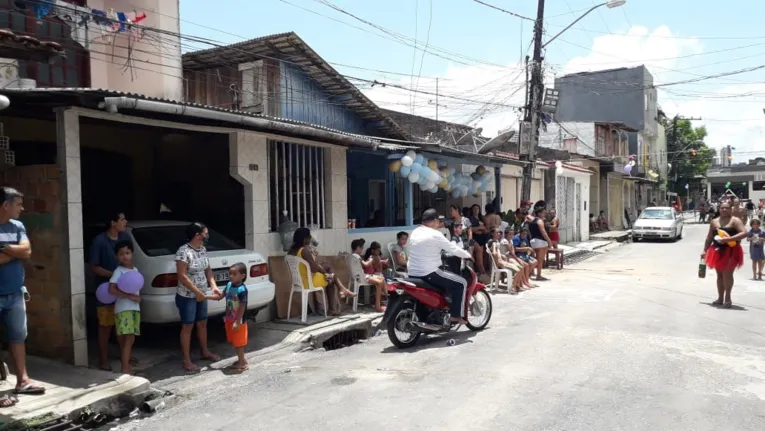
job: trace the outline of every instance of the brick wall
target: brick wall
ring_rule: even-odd
[[[69,270],[63,267],[62,244],[64,230],[61,221],[61,172],[56,165],[34,165],[13,168],[0,173],[0,185],[15,188],[24,194],[24,211],[22,218],[32,245],[32,257],[25,266],[26,274],[26,285],[33,298],[27,305],[28,323],[28,333],[27,346],[29,353],[69,361],[73,360],[72,343],[71,296],[67,295],[63,288],[68,282]]]

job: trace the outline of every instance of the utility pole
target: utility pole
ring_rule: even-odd
[[[699,121],[703,118],[688,117],[684,117],[676,114],[672,121],[673,126],[672,139],[673,144],[678,152],[674,154],[671,160],[674,161],[679,157],[680,153],[685,149],[678,144],[677,125],[679,120]],[[674,180],[674,189],[677,193],[677,184],[679,172],[679,162],[675,162],[677,163],[672,163],[672,167],[675,171]]]
[[[428,100],[428,104],[431,105],[435,105],[436,109],[436,113],[435,118],[438,123],[439,120],[439,108],[441,107],[448,108],[448,106],[446,105],[441,105],[438,103],[439,99],[439,97],[438,78],[436,78],[436,95],[435,101],[432,99]]]
[[[539,136],[539,131],[541,116],[542,98],[544,88],[542,70],[542,51],[543,45],[542,41],[545,0],[538,0],[538,5],[537,16],[534,28],[534,47],[531,78],[530,85],[530,104],[527,103],[524,121],[530,122],[531,126],[529,148],[528,156],[524,157],[526,162],[523,173],[521,196],[522,200],[526,201],[530,200],[532,178],[536,160],[535,151]]]

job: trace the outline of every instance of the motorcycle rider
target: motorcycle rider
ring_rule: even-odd
[[[470,253],[446,239],[442,233],[437,230],[440,224],[440,218],[437,210],[431,208],[424,211],[421,218],[421,225],[414,229],[409,239],[408,273],[409,277],[419,278],[449,294],[451,298],[450,314],[452,322],[460,324],[465,324],[464,316],[467,281],[459,275],[441,270],[442,260],[442,251],[464,259],[472,259]]]

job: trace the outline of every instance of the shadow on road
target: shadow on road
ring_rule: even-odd
[[[730,308],[725,308],[717,304],[715,304],[711,302],[702,302],[704,301],[698,303],[701,304],[707,305],[711,307],[716,308],[723,310],[742,311],[748,311],[748,309],[744,307],[737,305],[733,304]]]
[[[467,343],[472,343],[471,337],[472,338],[482,331],[475,332],[467,330],[468,331],[453,332],[442,334],[427,336],[420,339],[417,345],[409,349],[399,349],[392,345],[388,346],[381,351],[381,353],[412,353],[427,349],[453,347],[453,345],[450,345],[449,340],[454,340],[456,345]]]

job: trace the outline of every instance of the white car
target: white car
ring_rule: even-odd
[[[169,323],[180,322],[179,312],[175,304],[176,289],[178,285],[176,270],[175,255],[178,247],[185,242],[185,231],[190,222],[166,221],[130,221],[126,233],[132,238],[134,249],[134,264],[144,277],[146,283],[140,292],[141,302],[141,321],[148,323]],[[256,312],[267,307],[275,298],[275,285],[270,281],[267,261],[258,253],[244,249],[228,238],[208,228],[210,238],[206,247],[210,264],[218,287],[223,287],[228,283],[228,267],[238,262],[244,263],[248,269],[246,284],[248,291],[248,311]],[[222,315],[225,310],[225,301],[208,301],[208,316]]]
[[[675,241],[682,239],[683,227],[683,221],[682,214],[677,212],[671,207],[649,207],[642,211],[640,215],[633,225],[632,234],[633,240],[648,239],[667,239]]]

